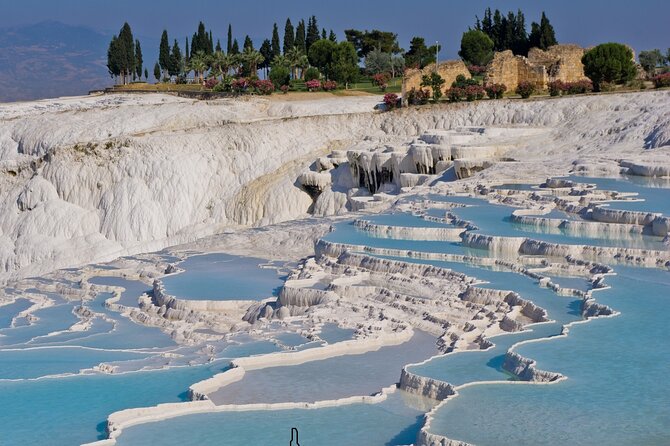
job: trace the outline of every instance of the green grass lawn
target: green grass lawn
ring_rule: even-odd
[[[370,79],[363,79],[360,81],[349,85],[350,90],[362,91],[375,94],[380,94],[384,93],[378,87],[374,85]],[[397,77],[390,80],[386,92],[397,93],[401,92],[402,86],[402,77]]]

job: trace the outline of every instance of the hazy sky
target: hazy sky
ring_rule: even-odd
[[[126,19],[137,36],[158,39],[163,28],[167,28],[171,37],[182,39],[195,31],[199,20],[203,20],[225,47],[225,34],[229,22],[233,24],[233,30],[241,45],[245,34],[249,34],[258,47],[264,38],[270,37],[273,22],[278,22],[282,37],[284,21],[288,15],[295,24],[299,18],[316,15],[320,27],[332,28],[341,39],[345,28],[393,30],[398,33],[401,46],[407,49],[409,40],[414,35],[424,36],[429,44],[438,40],[444,45],[440,57],[456,57],[461,33],[473,23],[475,14],[481,16],[487,6],[505,11],[520,8],[524,11],[529,29],[531,21],[539,21],[541,10],[545,10],[556,30],[558,41],[564,43],[575,43],[586,46],[609,41],[627,42],[638,52],[644,49],[670,47],[670,0],[568,0],[552,1],[527,0],[514,2],[491,0],[486,1],[474,0],[331,0],[249,0],[243,1],[213,0],[162,0],[158,1],[126,0],[0,0],[0,27],[28,24],[46,20],[54,20],[76,25],[85,25],[101,31],[117,31]]]

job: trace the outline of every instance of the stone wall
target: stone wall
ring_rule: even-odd
[[[451,60],[439,63],[438,70],[438,74],[446,81],[442,89],[446,91],[456,79],[457,75],[464,75],[467,79],[471,77],[470,73],[462,60]],[[406,93],[413,88],[420,89],[421,79],[423,75],[431,73],[435,71],[435,64],[430,64],[421,70],[417,69],[408,69],[403,77],[402,96],[405,97]],[[429,87],[426,89],[432,92]]]
[[[581,59],[585,50],[577,45],[555,45],[545,51],[538,48],[532,48],[529,52],[528,57],[516,56],[509,50],[497,53],[487,67],[485,84],[500,83],[507,85],[507,91],[514,91],[520,82],[525,81],[534,83],[538,89],[545,90],[549,81],[560,80],[566,82],[572,82],[586,79]]]

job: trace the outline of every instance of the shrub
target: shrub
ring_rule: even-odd
[[[290,73],[289,69],[285,67],[280,65],[276,65],[270,70],[269,77],[273,84],[276,89],[283,85],[288,85],[290,80]]]
[[[486,71],[486,66],[476,65],[468,65],[467,68],[471,75],[474,76],[481,75],[485,73]]]
[[[479,85],[470,85],[465,88],[465,92],[466,100],[469,101],[480,100],[484,98],[485,92],[484,88]]]
[[[282,85],[280,88],[280,89],[284,94],[288,93],[289,89],[290,89],[289,85]]]
[[[317,79],[312,79],[314,80],[306,81],[305,84],[306,88],[310,91],[315,91],[320,89],[321,87],[321,82]]]
[[[262,95],[270,95],[274,90],[274,83],[270,80],[255,80],[253,83],[254,89],[255,87],[256,92]]]
[[[427,103],[430,96],[429,90],[419,89],[412,88],[407,95],[407,103],[411,105],[423,105]]]
[[[324,91],[332,91],[336,89],[337,87],[337,82],[331,80],[323,82],[321,86]]]
[[[600,90],[598,91],[605,92],[610,92],[615,90],[616,88],[616,84],[609,82],[602,82],[600,85]]]
[[[516,93],[520,95],[523,99],[526,99],[530,97],[535,91],[535,86],[536,85],[531,82],[525,81],[521,81],[518,85],[516,89]]]
[[[655,88],[659,88],[670,87],[670,72],[665,73],[652,77],[652,81],[654,84]]]
[[[383,101],[386,106],[386,110],[391,110],[396,108],[398,104],[398,95],[394,93],[386,93],[384,96]]]
[[[209,77],[211,78],[207,78],[204,83],[204,86],[209,89],[213,89],[219,82],[218,79],[217,79],[213,77]]]
[[[310,67],[305,70],[304,75],[304,81],[308,81],[320,78],[320,74],[318,69],[314,67]]]
[[[453,87],[447,90],[447,99],[451,102],[458,102],[465,98],[466,93],[465,92],[465,88],[459,87]]]
[[[451,85],[452,87],[465,88],[470,85],[479,85],[478,81],[474,79],[468,79],[463,75],[462,74],[457,76],[455,81]]]
[[[470,64],[475,65],[485,65],[489,63],[493,57],[494,42],[487,34],[479,30],[472,30],[472,29],[463,33],[460,46],[459,56]]]
[[[582,80],[580,81],[570,82],[565,84],[565,89],[566,87],[567,94],[581,94],[588,93],[593,91],[593,83],[589,80]]]
[[[388,81],[390,80],[390,76],[386,73],[380,73],[373,75],[371,79],[373,84],[380,88],[381,91],[385,91],[388,85]]]
[[[237,78],[239,79],[234,79],[231,83],[231,88],[233,92],[238,93],[246,93],[251,85],[249,80],[245,78]]]
[[[566,89],[565,83],[560,80],[556,80],[548,83],[548,88],[550,96],[558,96],[563,93]]]
[[[430,87],[432,90],[432,98],[434,102],[440,101],[438,100],[443,96],[442,87],[446,81],[437,73],[433,71],[431,74],[427,74],[422,76],[421,87]]]
[[[503,84],[489,84],[489,85],[485,87],[486,94],[487,94],[490,99],[498,99],[502,98],[504,93],[507,89],[507,87]]]
[[[606,43],[597,46],[585,53],[582,59],[586,76],[590,78],[596,91],[600,91],[600,87],[603,82],[607,82],[617,84],[622,84],[633,79],[637,72],[633,58],[632,51],[627,46],[617,43]]]

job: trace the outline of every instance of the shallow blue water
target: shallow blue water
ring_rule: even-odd
[[[258,265],[268,262],[262,259],[253,258],[217,253],[190,257],[178,266],[186,270],[182,273],[166,276],[163,280],[166,291],[170,294],[186,300],[259,300],[273,296],[282,285],[283,281],[275,268],[262,268]]]
[[[381,214],[364,218],[362,219],[381,225],[411,227],[434,228],[443,228],[449,226],[441,223],[423,219],[419,216],[416,216],[409,213],[394,213],[392,214]]]
[[[423,418],[423,413],[404,404],[402,393],[398,392],[389,396],[387,400],[378,404],[359,404],[315,410],[300,409],[269,411],[227,412],[185,416],[154,423],[128,428],[116,441],[119,446],[158,444],[165,446],[181,446],[185,445],[218,446],[223,444],[258,445],[288,445],[290,440],[290,428],[298,428],[300,445],[316,445],[325,446],[358,445],[379,446],[409,444],[414,442]]]
[[[29,308],[32,304],[29,299],[20,298],[7,305],[0,306],[0,329],[10,327],[13,319],[19,313]]]
[[[352,329],[340,328],[337,324],[331,323],[325,323],[318,334],[319,337],[330,344],[344,341],[352,339],[355,332],[356,331]]]
[[[537,360],[539,369],[558,371],[569,377],[566,381],[546,386],[528,385],[511,386],[505,385],[474,386],[461,390],[461,395],[438,411],[431,426],[431,432],[445,434],[453,438],[484,445],[499,444],[503,437],[508,444],[598,444],[621,445],[637,444],[662,445],[670,443],[670,386],[666,385],[668,371],[670,367],[670,344],[664,341],[667,336],[666,316],[670,308],[670,271],[617,267],[618,276],[607,278],[614,288],[596,293],[598,300],[622,312],[618,317],[595,320],[571,327],[569,336],[520,346],[516,349],[520,354]]]

